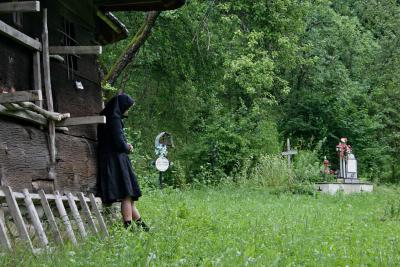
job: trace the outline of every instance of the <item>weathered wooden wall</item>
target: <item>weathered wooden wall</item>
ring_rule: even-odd
[[[35,190],[39,186],[50,192],[54,182],[48,179],[48,169],[50,158],[47,142],[47,131],[42,131],[36,127],[27,125],[6,119],[0,117],[0,184],[10,186],[15,190],[21,190],[24,188]],[[96,162],[96,143],[87,139],[57,133],[56,141],[57,153],[58,151],[56,169],[58,186],[64,191],[91,191],[94,187],[97,167]]]
[[[54,104],[55,110],[61,113],[70,113],[71,117],[88,116],[93,116],[98,115],[102,108],[102,103],[97,66],[94,65],[95,59],[90,60],[81,58],[83,59],[78,62],[79,71],[74,74],[74,79],[68,80],[65,66],[59,63],[52,61],[51,64],[53,93],[54,97]],[[69,134],[77,136],[84,136],[90,139],[96,139],[96,125],[87,125],[85,126],[79,126],[69,127]],[[79,81],[83,84],[84,88],[83,90],[76,89],[74,85],[74,81]],[[91,68],[93,74],[85,75],[85,68]]]
[[[32,60],[31,53],[25,49],[17,46],[11,41],[0,35],[0,93],[4,90],[8,91],[12,88],[23,90],[32,90],[31,82],[32,70]]]
[[[10,186],[15,190],[26,188],[34,190],[39,188],[43,188],[50,192],[53,188],[53,181],[48,180],[48,175],[50,160],[47,137],[47,130],[12,119],[0,115],[0,176],[1,184]],[[62,63],[52,59],[50,64],[55,112],[70,113],[72,117],[98,115],[102,107],[99,73],[96,56],[81,55],[78,60],[78,69],[74,71],[67,69],[66,62]],[[57,161],[55,168],[58,188],[62,191],[86,191],[94,188],[96,177],[96,125],[70,127],[68,134],[56,133]],[[32,52],[0,35],[0,91],[14,88],[18,91],[33,90]],[[63,22],[65,18],[74,24],[75,37],[79,45],[95,45],[94,25],[86,24],[86,21],[70,15],[60,1],[46,0],[41,2],[42,8],[48,7],[49,19],[49,38],[50,46],[58,46],[63,45]],[[22,27],[13,24],[12,15],[0,15],[0,19],[12,26],[34,38],[40,37],[42,29],[41,13],[24,13]],[[75,81],[81,81],[85,89],[79,90],[75,88]],[[91,14],[85,14],[85,17],[95,16]]]

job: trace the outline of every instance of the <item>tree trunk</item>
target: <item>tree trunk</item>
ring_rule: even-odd
[[[139,30],[133,38],[119,58],[114,64],[109,71],[105,76],[102,81],[103,85],[107,83],[113,86],[119,76],[128,64],[132,62],[140,48],[144,43],[150,35],[152,27],[153,27],[157,18],[161,12],[159,11],[151,11],[146,13],[145,21]]]

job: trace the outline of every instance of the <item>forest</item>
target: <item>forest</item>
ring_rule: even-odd
[[[173,165],[166,175],[166,182],[173,186],[182,186],[192,183],[218,184],[224,181],[242,182],[252,180],[264,185],[301,184],[327,179],[319,174],[325,156],[330,160],[332,169],[337,169],[338,158],[335,147],[341,137],[347,137],[358,160],[359,177],[377,183],[398,183],[400,179],[400,67],[400,2],[395,0],[369,1],[353,0],[259,1],[189,0],[181,9],[159,13],[149,37],[116,81],[103,87],[105,91],[121,90],[133,96],[136,103],[125,124],[129,138],[134,145],[133,162],[142,184],[155,185],[158,175],[151,163],[154,159],[154,139],[159,132],[166,131],[173,135],[175,147],[168,153]],[[137,12],[116,12],[131,33],[125,41],[106,47],[100,63],[104,72],[113,64],[142,25],[146,14]],[[299,152],[289,173],[281,152],[286,149],[287,137]]]

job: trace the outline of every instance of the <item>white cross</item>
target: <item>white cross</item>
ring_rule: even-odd
[[[290,144],[290,140],[288,137],[287,142],[287,151],[282,152],[281,154],[282,156],[286,156],[288,161],[288,166],[290,169],[291,163],[291,157],[292,155],[296,155],[298,153],[297,150],[291,150]]]

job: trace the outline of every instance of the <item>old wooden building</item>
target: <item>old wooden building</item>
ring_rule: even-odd
[[[0,1],[0,185],[10,185],[15,191],[26,187],[33,191],[43,187],[46,191],[60,190],[65,191],[91,191],[95,185],[97,168],[96,159],[96,127],[98,123],[105,123],[105,118],[98,115],[102,107],[102,100],[97,56],[101,53],[101,46],[116,42],[127,37],[127,30],[110,11],[122,10],[129,11],[165,10],[179,8],[184,0],[64,0],[17,1]]]

